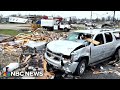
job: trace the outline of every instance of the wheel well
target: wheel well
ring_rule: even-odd
[[[79,61],[85,59],[87,61],[87,65],[88,67],[89,57],[87,56],[82,56],[84,57],[80,57],[77,61],[77,62],[81,62]],[[77,74],[78,66],[77,67],[74,73],[76,75]],[[79,64],[78,63],[78,65],[79,65]]]
[[[87,56],[83,56],[85,57],[80,57],[80,60],[85,59],[87,61],[87,65],[89,61],[89,57]]]
[[[63,28],[66,29],[67,29],[67,27]]]
[[[120,49],[120,45],[119,48],[118,46],[115,52],[119,49]]]

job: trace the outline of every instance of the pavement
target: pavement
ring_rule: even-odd
[[[31,29],[30,24],[0,24],[0,29],[11,29],[15,30],[24,29],[30,29],[30,27]]]
[[[54,79],[120,79],[120,63],[117,64],[117,66],[113,65],[114,64],[109,65],[108,63],[112,61],[107,61],[96,65],[92,67],[88,67],[85,72],[82,76],[78,76],[68,75],[64,77],[60,77],[64,74],[61,72],[60,74],[60,71],[56,73],[56,78]],[[109,71],[111,72],[108,72]]]

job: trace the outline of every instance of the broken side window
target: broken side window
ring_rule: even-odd
[[[114,35],[116,39],[120,39],[120,32],[113,32],[113,36]]]
[[[98,45],[104,44],[104,39],[102,34],[98,34],[95,39],[97,41],[101,43]],[[96,46],[96,45],[95,44],[95,46]]]
[[[113,40],[113,38],[111,33],[109,32],[110,33],[105,33],[105,35],[106,43],[114,41]]]

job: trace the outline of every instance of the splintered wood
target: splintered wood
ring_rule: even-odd
[[[38,35],[30,34],[32,35],[26,34],[20,34],[16,36],[16,40],[23,40],[23,41],[27,40],[30,41],[28,40],[37,41],[46,41],[47,42],[48,41],[48,37],[46,35],[42,34],[36,34]]]
[[[45,31],[39,30],[41,31],[33,31],[29,34],[27,34],[21,33],[16,36],[15,35],[15,40],[23,40],[24,42],[25,39],[29,41],[31,40],[32,41],[42,41],[49,42],[54,40],[58,40],[60,38],[66,38],[66,36],[67,36],[65,32],[63,33],[58,33]]]
[[[1,47],[4,53],[11,55],[18,56],[20,55],[18,54],[23,51],[22,50],[19,45],[15,44],[14,45],[10,45],[10,44],[6,42],[7,43],[1,43]],[[19,51],[20,51],[21,52],[19,52]]]
[[[21,33],[15,36],[16,37],[11,37],[2,41],[0,44],[1,47],[0,47],[4,52],[5,54],[13,56],[17,56],[18,61],[20,64],[20,70],[25,71],[29,71],[29,68],[32,67],[35,69],[33,70],[37,70],[37,67],[40,71],[42,68],[43,72],[43,76],[36,77],[36,79],[50,79],[54,77],[55,76],[54,72],[48,72],[47,67],[47,63],[45,59],[43,54],[44,52],[38,54],[38,52],[35,52],[31,54],[29,51],[26,56],[26,54],[24,54],[24,51],[29,48],[24,44],[30,43],[28,42],[32,41],[39,42],[41,41],[48,42],[55,40],[58,40],[61,36],[61,38],[65,38],[66,36],[66,34],[64,33],[56,33],[52,32],[42,31],[38,33],[36,29],[36,32],[35,30],[29,34]],[[17,52],[20,51],[19,53]]]
[[[43,58],[43,56],[40,55],[40,54],[35,54],[35,55],[22,56],[22,58],[20,57],[20,60],[22,60],[22,62],[20,62],[20,64],[22,67],[21,67],[21,70],[23,70],[22,68],[26,68],[24,70],[27,70],[28,71],[32,69],[28,69],[30,67],[34,68],[36,71],[37,71],[37,69],[35,69],[35,68],[37,68],[39,69],[42,68],[43,71],[43,76],[38,76],[38,77],[35,77],[35,79],[51,79],[52,77],[54,77],[55,74],[53,72],[49,72],[47,71],[47,63],[46,60]],[[37,63],[37,64],[36,64]],[[33,69],[32,70],[33,70]]]

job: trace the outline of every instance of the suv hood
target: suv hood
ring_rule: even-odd
[[[82,43],[78,42],[71,41],[63,40],[58,40],[56,41],[51,41],[51,42],[47,44],[47,48],[53,52],[58,53],[60,53],[64,55],[70,55],[71,52],[79,46],[84,45]]]

